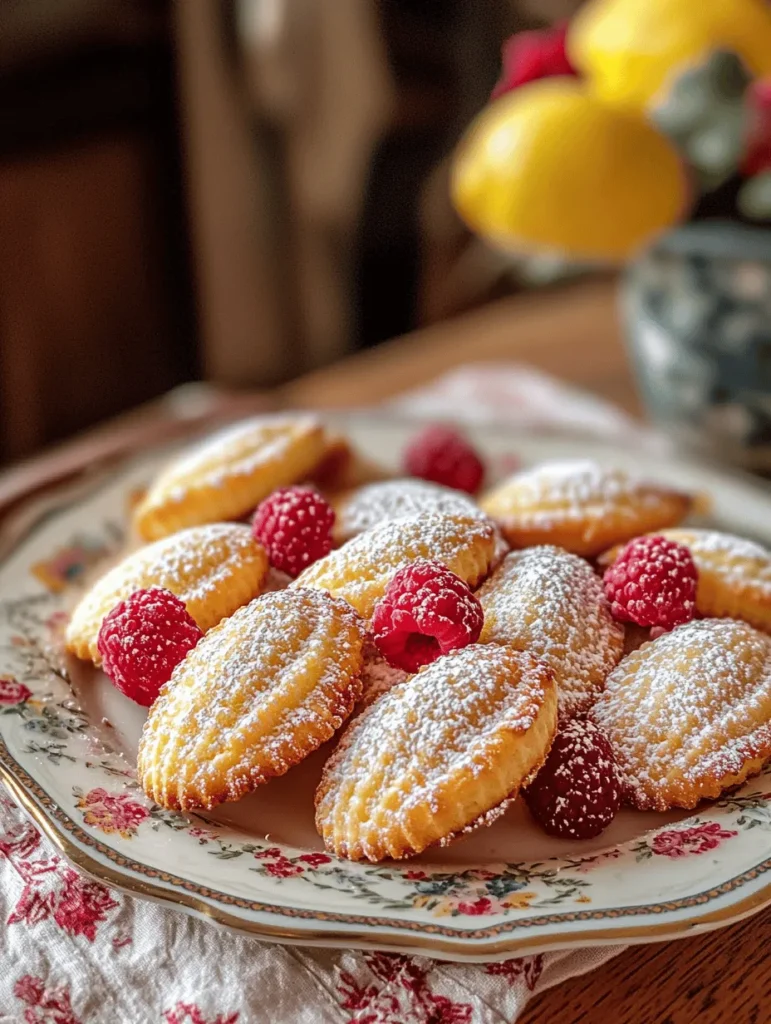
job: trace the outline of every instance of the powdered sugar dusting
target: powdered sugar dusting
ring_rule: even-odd
[[[359,619],[347,605],[319,591],[282,591],[257,598],[211,631],[177,668],[151,710],[140,745],[140,770],[147,793],[166,806],[210,806],[224,799],[235,799],[270,777],[281,774],[329,738],[349,714],[360,694],[361,653],[364,635]]]
[[[336,536],[342,540],[347,540],[376,526],[385,521],[412,516],[425,512],[457,513],[487,518],[471,497],[459,491],[437,484],[410,478],[367,484],[345,495],[336,505],[337,518],[335,526]]]
[[[260,464],[280,459],[290,438],[317,429],[320,423],[313,417],[293,417],[278,415],[254,417],[228,426],[210,436],[170,465],[153,487],[168,488],[168,499],[182,502],[187,496],[187,478],[204,479],[212,486],[224,486],[228,476],[250,476]]]
[[[544,526],[557,522],[582,520],[589,510],[600,516],[609,514],[612,508],[615,514],[637,516],[640,509],[655,508],[661,501],[661,489],[647,485],[622,469],[606,467],[591,460],[552,461],[517,473],[510,477],[482,500],[482,507],[494,515],[503,515],[508,511],[527,516],[527,521]]]
[[[154,584],[174,591],[174,586],[181,580],[185,581],[185,595],[177,594],[186,601],[201,601],[217,590],[223,580],[230,577],[232,571],[252,559],[256,546],[248,527],[238,524],[219,523],[189,528],[142,549],[111,571],[123,578],[143,575],[150,567]]]
[[[418,558],[428,558],[441,563],[473,586],[485,576],[494,557],[495,531],[490,522],[478,517],[425,513],[418,516],[387,522],[355,538],[306,569],[291,586],[321,588],[345,598],[365,617],[370,617],[375,603],[383,594],[389,581],[397,571]]]
[[[768,586],[771,590],[771,553],[761,545],[732,534],[704,529],[662,530],[663,535],[688,547],[698,568],[716,572],[725,581],[732,584],[747,584]]]
[[[771,756],[771,638],[744,623],[727,619],[704,619],[683,625],[629,654],[608,677],[606,688],[591,713],[610,741],[627,788],[638,807],[664,809],[671,806],[693,807],[702,797],[717,797],[722,786],[732,785],[750,760]]]
[[[546,663],[553,671],[558,688],[560,719],[564,720],[588,709],[601,689],[608,673],[623,655],[624,628],[612,619],[601,581],[584,559],[552,546],[541,546],[509,554],[499,568],[477,594],[486,615],[482,635],[482,641],[508,644],[529,652]]]
[[[434,815],[442,812],[437,795],[455,780],[472,778],[496,792],[491,807],[507,798],[518,782],[502,793],[495,790],[507,772],[496,756],[496,737],[513,733],[523,735],[533,726],[545,700],[549,681],[544,668],[528,655],[495,645],[474,645],[445,656],[387,692],[352,722],[326,768],[320,789],[319,824],[350,816],[349,826],[366,830],[368,821],[377,822],[377,828],[404,828],[413,809],[425,805]],[[536,763],[544,753],[533,751]],[[524,767],[526,773],[533,769],[532,762]],[[479,817],[479,809],[470,816],[474,820]]]
[[[389,665],[370,636],[365,644],[362,674],[362,703],[367,706],[375,701],[394,686],[405,681],[409,678],[408,674],[402,670]]]
[[[189,528],[137,550],[105,574],[87,593],[76,608],[67,629],[67,645],[82,657],[90,645],[92,658],[96,652],[96,637],[103,618],[115,605],[136,590],[152,586],[167,589],[181,599],[202,630],[206,630],[258,593],[267,569],[267,557],[262,547],[253,540],[249,528],[241,524],[218,523]]]

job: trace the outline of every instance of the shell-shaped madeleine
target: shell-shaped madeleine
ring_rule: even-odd
[[[685,546],[689,549],[699,573],[695,608],[702,617],[725,617],[741,619],[766,632],[771,632],[771,553],[761,545],[731,534],[707,529],[680,528],[657,531],[669,539]],[[599,560],[602,565],[611,565],[621,548],[616,547],[603,554]]]
[[[473,645],[442,657],[385,693],[350,723],[325,768],[316,796],[316,825],[328,848],[344,858],[376,860],[409,857],[436,843],[447,843],[459,833],[492,821],[544,761],[555,732],[557,712],[555,687],[549,669],[526,653],[495,645]]]
[[[515,474],[482,497],[480,507],[499,523],[506,538],[513,547],[520,548],[541,544],[553,544],[574,553],[590,557],[602,552],[605,548],[643,533],[676,525],[688,514],[692,504],[692,497],[661,485],[648,483],[634,478],[623,470],[608,468],[589,460],[546,463]]]
[[[209,808],[223,801],[236,800],[271,778],[282,774],[329,739],[349,715],[361,693],[360,673],[365,630],[349,605],[317,591],[282,591],[259,597],[208,633],[177,667],[149,713],[139,746],[138,775],[147,796],[167,808]]]
[[[428,512],[468,515],[483,517],[485,515],[470,496],[454,489],[419,479],[405,478],[370,483],[340,494],[334,501],[336,516],[334,531],[337,543],[342,543],[387,521],[414,516]]]
[[[243,421],[216,434],[180,457],[159,474],[134,512],[134,526],[141,537],[151,541],[190,526],[225,520],[238,520],[249,514],[261,500],[278,487],[294,483],[307,477],[324,456],[326,443],[323,429],[315,418],[306,416],[266,416]]]
[[[560,719],[564,721],[588,710],[601,690],[608,674],[621,658],[624,644],[624,628],[612,618],[600,579],[584,559],[553,546],[543,546],[510,553],[477,593],[485,615],[480,641],[506,644],[528,651],[551,667],[557,685]]]
[[[726,619],[704,619],[685,624],[632,652],[609,674],[605,689],[592,710],[592,717],[610,740],[630,801],[640,809],[694,808],[702,799],[712,799],[759,771],[771,755],[771,638],[744,623]]]
[[[168,589],[184,602],[189,613],[204,632],[260,593],[268,570],[268,559],[264,548],[252,538],[250,528],[244,525],[221,523],[191,528],[135,551],[99,579],[76,606],[67,628],[65,640],[67,649],[78,657],[101,664],[96,642],[103,619],[120,602],[136,590],[156,586]]]
[[[289,587],[309,587],[325,590],[346,600],[365,618],[370,618],[375,604],[383,595],[392,577],[398,570],[418,558],[432,559],[442,564],[462,578],[472,587],[476,586],[488,572],[496,553],[496,530],[490,522],[478,516],[426,513],[418,516],[391,521],[358,536],[305,569]]]

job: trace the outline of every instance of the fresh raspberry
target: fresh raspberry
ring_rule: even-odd
[[[659,627],[669,630],[694,618],[698,572],[688,548],[661,536],[656,535],[636,538],[624,547],[604,576],[605,592],[616,620],[633,622],[641,626]]]
[[[521,32],[510,37],[503,45],[501,76],[493,91],[491,99],[495,99],[529,82],[552,76],[575,76],[576,72],[569,59],[566,49],[567,23],[550,29]]]
[[[149,707],[155,701],[161,688],[170,678],[174,668],[198,642],[203,634],[181,600],[168,590],[158,587],[138,590],[116,605],[103,620],[98,637],[97,644],[105,672],[120,691],[140,705]]]
[[[556,736],[546,761],[534,780],[524,791],[524,798],[533,816],[548,834],[564,838],[589,839],[599,835],[612,821],[620,807],[622,789],[612,749],[607,739],[594,723],[586,719],[576,718],[566,724]]]
[[[437,424],[426,428],[411,441],[404,452],[404,464],[406,472],[411,476],[420,478],[473,494],[479,490],[485,473],[483,462],[472,446],[460,433],[449,427]]]
[[[442,654],[478,641],[484,618],[482,606],[463,580],[439,563],[423,559],[419,559],[398,571],[391,581],[383,597],[375,607],[372,622],[372,630],[376,644],[390,665],[408,672],[416,672],[422,666],[432,663]]]
[[[266,548],[272,566],[294,578],[310,564],[327,555],[332,547],[332,529],[335,518],[335,512],[314,488],[295,486],[278,489],[259,505],[254,516],[252,528],[254,537]]]

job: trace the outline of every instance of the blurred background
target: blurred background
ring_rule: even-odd
[[[185,0],[176,4],[159,0],[4,0],[0,16],[0,461],[12,460],[190,380],[203,379],[241,388],[271,386],[407,331],[443,320],[533,283],[470,236],[450,207],[446,184],[447,159],[463,128],[486,102],[500,71],[501,42],[514,31],[567,18],[580,4],[572,0]]]

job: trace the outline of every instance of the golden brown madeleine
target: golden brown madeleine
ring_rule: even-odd
[[[78,657],[101,664],[96,643],[103,619],[116,605],[136,590],[156,586],[168,589],[184,602],[190,614],[204,632],[260,593],[268,570],[268,559],[264,548],[252,538],[250,527],[238,524],[220,523],[191,528],[135,551],[104,575],[83,597],[74,610],[66,631],[66,648]]]
[[[341,544],[385,522],[400,518],[411,517],[427,512],[468,515],[486,517],[470,496],[460,491],[418,479],[404,478],[372,483],[345,492],[337,496],[334,501],[336,516],[334,531],[336,543]]]
[[[606,677],[622,656],[625,630],[611,616],[601,581],[584,559],[553,546],[541,546],[511,553],[477,593],[486,615],[480,641],[506,644],[528,651],[551,667],[557,685],[560,721],[564,721],[587,711],[604,685]]]
[[[692,809],[702,800],[714,798],[759,771],[771,755],[771,638],[744,623],[726,619],[704,619],[685,624],[630,653],[609,675],[606,686],[590,714],[611,743],[625,786],[627,798],[638,808],[664,811],[674,807]]]
[[[347,604],[318,591],[286,590],[259,597],[209,632],[178,666],[151,709],[139,746],[138,776],[146,794],[161,806],[178,809],[205,808],[240,798],[264,782],[287,771],[330,738],[350,714],[361,693],[360,675],[365,631],[358,617]]]
[[[350,723],[325,768],[316,796],[316,825],[328,849],[344,857],[374,861],[412,856],[435,844],[445,844],[461,833],[492,821],[543,763],[555,733],[557,712],[556,692],[550,670],[527,653],[495,645],[473,645],[442,657],[379,698]]]
[[[689,548],[699,574],[695,608],[703,617],[729,617],[743,620],[764,631],[771,632],[771,552],[760,545],[731,534],[705,529],[680,528],[657,531],[666,537]],[[605,566],[612,564],[621,549],[617,546],[603,554],[598,561]]]
[[[134,513],[134,525],[140,536],[147,540],[159,538],[190,526],[218,521],[242,519],[276,488],[297,482],[307,477],[323,457],[325,449],[324,430],[315,418],[307,416],[266,416],[243,421],[216,434],[172,463],[155,480]]]
[[[574,553],[588,557],[594,556],[613,544],[630,539],[642,533],[676,525],[688,514],[692,501],[690,496],[660,485],[643,482],[628,475],[624,470],[607,468],[588,460],[547,463],[515,474],[482,497],[480,507],[499,523],[506,538],[513,547],[522,548],[539,544],[553,544]]]
[[[393,520],[360,535],[305,569],[289,587],[308,587],[325,590],[348,601],[363,617],[370,618],[375,604],[383,595],[392,577],[398,570],[418,558],[432,559],[444,565],[474,587],[487,575],[496,551],[496,530],[490,522],[478,516],[426,513],[415,517]]]

